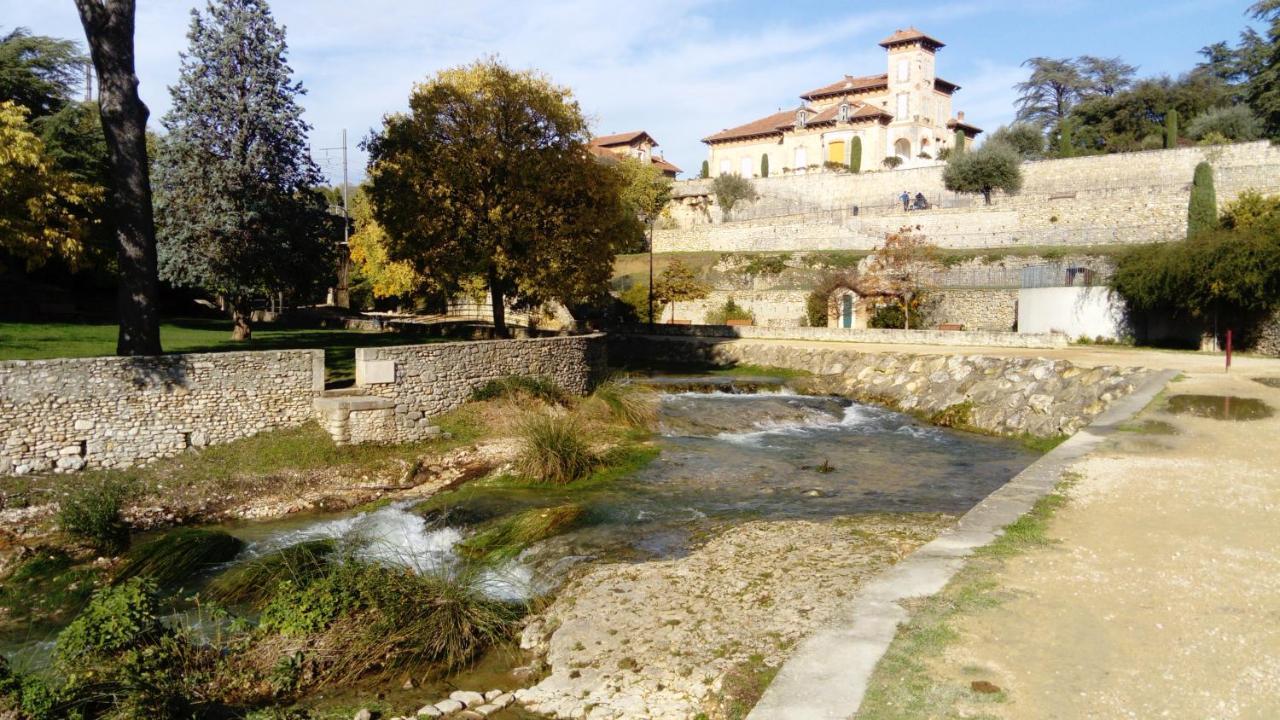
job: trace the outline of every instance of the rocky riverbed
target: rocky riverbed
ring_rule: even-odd
[[[517,692],[517,698],[532,710],[561,718],[685,720],[702,711],[717,718],[723,702],[725,676],[746,663],[777,668],[798,640],[833,617],[838,599],[853,594],[864,581],[932,539],[953,519],[947,515],[919,513],[862,515],[821,522],[800,521],[754,522],[730,528],[683,558],[636,564],[610,564],[593,567],[568,583],[551,606],[528,624],[521,645],[543,656],[550,673],[535,686]]]

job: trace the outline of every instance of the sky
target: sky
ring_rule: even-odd
[[[886,72],[885,52],[876,44],[897,29],[912,25],[946,43],[937,60],[938,75],[961,86],[953,104],[973,124],[991,131],[1013,119],[1014,85],[1028,76],[1022,62],[1031,56],[1118,56],[1139,67],[1139,75],[1180,74],[1195,65],[1199,48],[1220,40],[1234,41],[1247,22],[1248,0],[946,0],[836,2],[829,0],[643,0],[630,3],[594,0],[271,0],[270,9],[287,30],[290,64],[308,92],[302,100],[316,158],[333,183],[341,180],[340,150],[343,129],[348,132],[350,178],[362,179],[366,157],[358,146],[390,113],[405,110],[411,87],[437,71],[491,55],[516,68],[537,68],[573,91],[597,135],[644,129],[657,139],[660,151],[692,177],[707,154],[701,137],[799,104],[799,93],[851,76]],[[136,41],[141,94],[150,109],[153,128],[170,106],[168,87],[175,82],[193,7],[203,8],[206,0],[139,0]],[[72,0],[0,0],[0,32],[22,25],[39,34],[84,40]]]

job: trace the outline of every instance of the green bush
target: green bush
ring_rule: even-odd
[[[523,395],[535,398],[553,405],[567,405],[570,400],[569,395],[550,378],[539,376],[514,375],[489,381],[472,391],[471,400],[482,401]]]
[[[89,543],[99,552],[115,555],[126,549],[129,544],[129,528],[122,519],[121,511],[128,494],[125,483],[109,478],[89,481],[70,492],[60,503],[58,518],[60,528],[69,535]]]
[[[726,217],[740,201],[754,201],[758,196],[751,181],[736,174],[723,174],[716,177],[712,184],[712,192],[716,195],[716,200]]]
[[[897,156],[886,156],[882,161],[882,165],[887,169],[894,170],[903,164],[903,159]]]
[[[713,325],[725,325],[731,320],[742,320],[754,324],[755,320],[754,315],[749,311],[736,304],[732,297],[726,300],[725,304],[718,308],[713,310],[706,315],[706,323]]]
[[[842,162],[828,160],[823,162],[823,168],[829,171],[841,173],[849,172],[849,166]]]
[[[166,630],[160,619],[162,613],[155,581],[147,578],[133,578],[121,584],[101,589],[94,593],[87,607],[58,636],[55,649],[55,659],[62,668],[73,671],[88,662],[113,656],[130,649],[154,643]]]
[[[830,318],[831,306],[831,296],[838,288],[851,288],[856,277],[850,272],[830,272],[823,275],[817,284],[806,298],[806,318],[810,327],[827,327]]]
[[[233,566],[213,579],[207,587],[204,594],[218,602],[239,604],[260,607],[270,599],[278,585],[285,580],[304,584],[325,571],[328,559],[336,548],[336,542],[327,538],[299,543]]]
[[[1213,230],[1219,226],[1216,196],[1212,167],[1208,162],[1202,161],[1195,168],[1188,210],[1187,238],[1191,238],[1207,231]]]
[[[1193,118],[1187,127],[1187,136],[1203,143],[1214,135],[1223,141],[1247,141],[1259,139],[1263,134],[1262,123],[1249,106],[1243,104],[1211,109]]]
[[[114,582],[118,583],[137,577],[147,577],[164,586],[188,580],[201,571],[234,558],[243,546],[243,542],[225,532],[196,528],[181,528],[170,532],[130,551],[125,562],[115,574]]]
[[[636,283],[628,287],[619,294],[619,299],[633,310],[637,322],[647,323],[655,321],[661,316],[666,304],[656,295],[653,299],[653,318],[649,314],[649,288],[647,284]]]
[[[555,484],[566,484],[586,477],[598,465],[599,460],[588,444],[585,428],[572,416],[541,413],[531,413],[522,421],[519,431],[520,452],[515,465],[523,475],[539,482]]]

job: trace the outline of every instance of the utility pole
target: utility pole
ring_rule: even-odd
[[[343,238],[337,269],[337,286],[330,290],[332,304],[342,308],[350,308],[349,283],[351,263],[349,255],[349,197],[347,129],[343,128],[342,133],[342,141],[340,147],[328,147],[315,149],[323,153],[341,150],[342,178],[341,196],[342,202]]]

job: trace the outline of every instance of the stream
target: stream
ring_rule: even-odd
[[[515,559],[483,571],[482,591],[498,599],[522,600],[553,591],[575,564],[601,560],[639,561],[680,556],[717,528],[747,520],[819,519],[873,512],[922,512],[963,513],[1038,457],[1014,441],[961,433],[925,425],[906,415],[833,397],[807,396],[752,385],[748,393],[729,385],[713,392],[665,392],[661,395],[659,457],[639,471],[615,481],[581,489],[515,488],[470,493],[464,485],[448,512],[425,511],[412,501],[396,502],[376,510],[223,525],[247,545],[232,565],[304,541],[329,538],[351,543],[365,559],[447,574],[466,567],[454,548],[478,523],[513,511],[572,502],[583,506],[581,518],[568,532],[536,544]],[[51,637],[0,638],[0,652],[36,664],[48,654]]]

